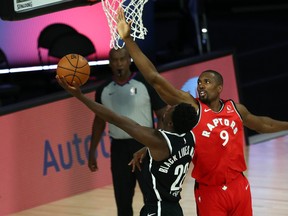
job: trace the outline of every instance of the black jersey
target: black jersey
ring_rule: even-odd
[[[179,135],[179,134],[168,132],[163,130],[159,130],[165,138],[170,151],[170,157],[162,161],[154,161],[151,156],[148,148],[147,156],[143,162],[143,166],[142,170],[146,179],[149,189],[144,196],[146,203],[152,203],[160,201],[174,202],[178,202],[181,198],[180,193],[182,189],[182,185],[187,173],[194,152],[195,142],[194,134],[191,132],[184,134]]]

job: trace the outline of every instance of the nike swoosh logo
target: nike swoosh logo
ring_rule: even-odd
[[[157,213],[151,213],[153,214],[148,213],[147,216],[152,216],[156,214]]]
[[[204,112],[207,112],[211,110],[212,109],[204,109]]]

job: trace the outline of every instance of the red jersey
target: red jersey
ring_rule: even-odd
[[[193,159],[194,168],[192,172],[192,177],[201,184],[210,185],[222,185],[230,182],[234,179],[247,168],[244,155],[244,136],[242,119],[233,101],[229,100],[225,101],[221,100],[223,104],[219,112],[215,112],[208,107],[208,106],[197,99],[199,103],[199,119],[197,124],[193,130],[196,142],[195,153]]]

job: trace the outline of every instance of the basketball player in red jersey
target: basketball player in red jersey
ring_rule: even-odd
[[[269,117],[263,116],[257,116],[249,112],[245,106],[241,104],[235,103],[231,100],[223,100],[220,96],[223,86],[223,79],[220,73],[212,70],[203,71],[199,78],[197,89],[199,98],[194,98],[188,93],[177,89],[159,74],[152,62],[146,57],[130,36],[131,26],[131,21],[127,25],[122,7],[118,11],[118,32],[125,43],[127,48],[137,67],[146,79],[155,89],[164,101],[170,105],[174,105],[185,102],[190,104],[198,110],[199,120],[193,130],[196,137],[196,142],[195,153],[193,159],[194,167],[192,173],[192,177],[196,179],[194,191],[198,215],[203,216],[252,216],[252,205],[250,188],[249,183],[243,173],[246,169],[246,164],[243,151],[244,147],[243,136],[244,138],[243,125],[260,133],[264,133],[277,132],[283,130],[288,130],[288,122],[275,120]],[[134,165],[138,163],[134,161]]]

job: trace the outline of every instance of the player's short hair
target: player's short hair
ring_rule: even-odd
[[[223,79],[222,75],[218,72],[214,70],[208,69],[210,70],[206,70],[201,73],[210,73],[214,74],[216,81],[218,85],[222,85],[223,87]]]
[[[172,114],[172,120],[175,132],[180,134],[189,132],[196,124],[198,119],[197,113],[194,107],[190,104],[185,103],[181,103],[176,106],[175,106],[174,110]]]

